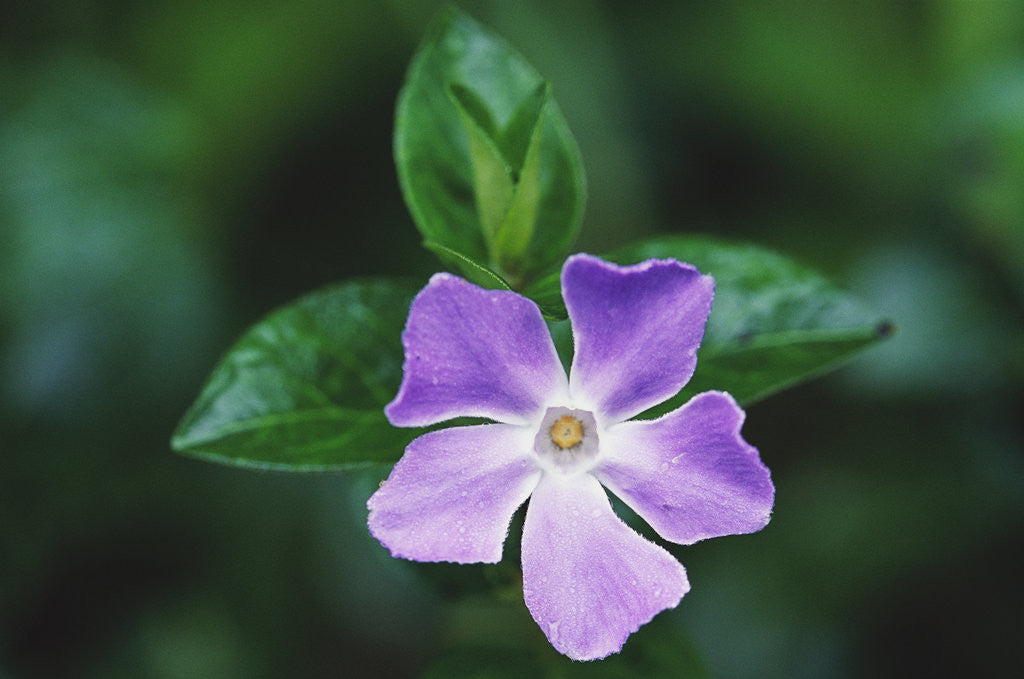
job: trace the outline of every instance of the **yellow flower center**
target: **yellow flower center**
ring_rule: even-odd
[[[584,431],[582,423],[577,419],[569,415],[561,415],[554,423],[550,429],[549,434],[552,442],[562,449],[567,449],[579,445],[583,438]]]

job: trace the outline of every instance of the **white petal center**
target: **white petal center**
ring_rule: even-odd
[[[543,467],[549,470],[564,473],[576,473],[590,470],[597,461],[599,440],[594,416],[590,411],[573,409],[562,407],[549,407],[540,423],[534,442],[534,450]]]

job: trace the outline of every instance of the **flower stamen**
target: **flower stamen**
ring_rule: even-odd
[[[561,415],[552,426],[549,433],[552,442],[563,449],[568,449],[576,447],[582,442],[584,435],[583,424],[577,419],[569,415]]]

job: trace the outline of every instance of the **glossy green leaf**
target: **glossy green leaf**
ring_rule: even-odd
[[[398,392],[403,356],[400,338],[411,300],[418,289],[416,284],[383,280],[345,282],[310,294],[272,313],[247,331],[222,359],[172,437],[172,446],[180,453],[239,466],[304,471],[342,469],[396,461],[417,431],[392,427],[385,418],[382,407]]]
[[[528,138],[524,140],[525,155],[519,168],[514,191],[495,239],[493,251],[500,267],[505,270],[517,271],[526,257],[534,234],[541,198],[541,185],[543,122],[536,117]],[[538,117],[549,97],[549,88],[546,84],[537,91],[541,97],[541,108],[532,107],[533,100],[526,100],[528,112],[536,111]],[[514,134],[519,131],[513,127],[510,131]]]
[[[561,266],[556,269],[552,269],[540,276],[524,290],[523,294],[533,300],[539,306],[548,321],[565,321],[568,317],[561,291]]]
[[[465,255],[470,261],[482,263],[518,289],[538,271],[564,257],[579,228],[585,196],[585,183],[579,150],[543,78],[519,55],[498,38],[458,10],[450,9],[438,17],[412,62],[397,103],[395,132],[395,159],[403,195],[423,238]]]
[[[512,168],[497,145],[496,130],[486,106],[472,90],[457,84],[450,84],[449,90],[462,118],[468,141],[473,190],[481,229],[487,250],[493,252],[495,240],[515,191],[515,180]]]
[[[475,284],[488,289],[512,290],[511,286],[498,274],[482,264],[461,253],[439,243],[427,240],[423,242],[424,247],[433,252],[448,266],[460,270],[466,279]]]
[[[498,138],[499,146],[513,171],[516,178],[523,171],[528,151],[534,144],[539,132],[542,128],[542,116],[551,97],[551,84],[543,80],[534,90],[520,101],[519,106]]]
[[[740,403],[749,403],[806,380],[828,370],[891,332],[891,325],[817,273],[785,257],[757,246],[697,236],[674,236],[644,240],[618,250],[605,257],[624,265],[652,258],[671,258],[690,263],[716,279],[715,299],[693,379],[680,394],[648,413],[657,414],[673,409],[694,394],[711,389],[729,391]]]

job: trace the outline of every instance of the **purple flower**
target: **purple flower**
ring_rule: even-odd
[[[623,268],[585,254],[569,257],[562,271],[562,290],[573,329],[575,352],[568,380],[537,306],[516,293],[481,289],[453,275],[436,274],[414,300],[403,336],[405,355],[403,382],[385,412],[395,426],[427,426],[459,416],[486,417],[496,423],[440,429],[415,438],[380,489],[368,500],[370,532],[397,557],[421,561],[499,562],[513,512],[529,498],[522,539],[523,590],[527,608],[555,648],[575,660],[598,659],[620,650],[628,636],[660,611],[676,606],[690,587],[684,568],[664,549],[637,534],[614,514],[603,484],[669,541],[686,545],[710,537],[758,531],[767,524],[775,495],[769,472],[739,433],[745,414],[726,392],[705,392],[656,420],[627,420],[676,394],[691,377],[713,298],[713,279],[676,260],[651,260]]]

